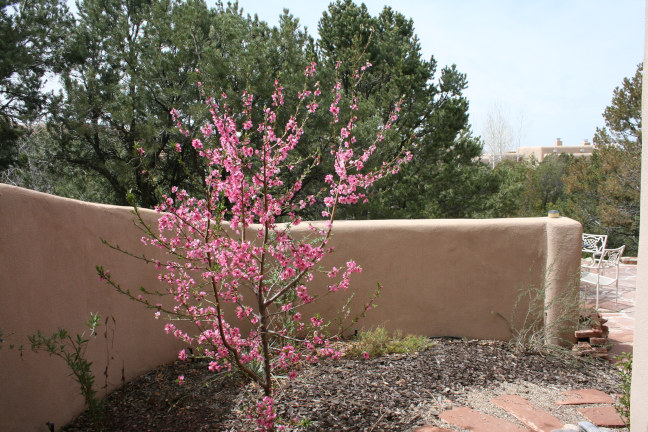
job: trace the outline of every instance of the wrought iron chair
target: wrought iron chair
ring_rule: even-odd
[[[625,248],[625,245],[615,249],[604,249],[599,258],[594,260],[591,265],[585,264],[581,266],[581,282],[584,282],[596,285],[596,304],[595,308],[598,309],[599,303],[599,287],[602,285],[609,285],[616,282],[616,302],[618,306],[619,272],[619,263]],[[602,275],[602,270],[615,268],[615,273],[614,277]]]
[[[582,252],[584,253],[591,254],[591,261],[595,262],[598,260],[605,249],[607,241],[607,235],[602,235],[590,234],[582,233]]]

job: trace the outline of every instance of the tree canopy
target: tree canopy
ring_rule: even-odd
[[[203,90],[207,95],[234,94],[247,90],[258,95],[257,104],[267,102],[271,91],[273,73],[282,72],[289,77],[296,75],[295,64],[305,65],[306,35],[293,31],[297,25],[292,17],[284,16],[279,29],[271,29],[265,23],[242,14],[236,6],[218,5],[211,9],[201,0],[148,2],[127,2],[120,0],[85,0],[79,4],[79,20],[66,48],[71,66],[63,72],[65,92],[53,107],[50,125],[59,145],[58,158],[64,163],[94,171],[111,186],[110,201],[126,205],[130,194],[143,207],[150,207],[157,202],[156,188],[169,189],[172,184],[192,190],[192,178],[200,178],[202,170],[190,141],[208,114],[201,104]],[[176,109],[184,122],[193,126],[188,137],[179,132],[170,112]],[[181,146],[182,152],[175,152],[176,142]]]
[[[17,162],[17,140],[25,131],[25,124],[37,118],[43,111],[47,98],[43,88],[46,74],[58,72],[62,66],[60,53],[63,43],[63,39],[71,24],[71,19],[64,0],[0,0],[0,171],[5,170],[11,164]]]
[[[412,20],[387,6],[375,17],[364,6],[349,0],[339,0],[329,5],[319,22],[319,39],[315,40],[300,27],[299,20],[286,11],[275,28],[244,12],[235,4],[209,6],[202,0],[127,1],[123,0],[83,0],[78,3],[78,17],[66,29],[64,43],[57,48],[61,61],[57,68],[62,82],[62,92],[47,104],[47,137],[41,133],[34,139],[48,143],[47,152],[32,152],[31,158],[47,158],[62,175],[57,180],[74,186],[55,189],[76,198],[92,197],[108,203],[127,204],[131,196],[140,205],[149,208],[161,200],[157,189],[167,190],[174,185],[193,191],[204,170],[190,143],[210,114],[202,102],[205,96],[229,95],[227,103],[233,111],[241,109],[240,95],[244,91],[255,95],[254,105],[269,107],[276,77],[287,94],[295,95],[303,87],[305,66],[316,61],[321,88],[328,88],[339,79],[342,85],[341,109],[347,111],[354,102],[359,106],[356,134],[360,148],[367,145],[376,128],[386,123],[398,100],[403,109],[391,135],[379,144],[377,159],[391,160],[405,148],[412,145],[414,160],[398,175],[374,186],[371,206],[350,208],[340,216],[350,218],[446,217],[480,217],[494,212],[487,194],[497,190],[497,178],[478,161],[483,145],[471,132],[466,97],[467,78],[453,65],[438,69],[434,57],[424,60]],[[323,160],[320,167],[292,172],[287,176],[305,176],[302,195],[317,193],[323,185],[322,173],[332,165],[330,124],[315,113],[298,150],[299,158],[316,155]],[[179,133],[170,111],[176,109],[188,133]],[[365,75],[356,88],[351,88],[356,70]],[[80,173],[88,178],[85,192],[83,182],[75,182]],[[333,97],[327,93],[323,102],[327,109]],[[318,217],[315,208],[307,217]]]
[[[597,130],[593,140],[597,146],[590,160],[577,159],[572,162],[565,178],[566,190],[568,194],[567,207],[568,215],[582,222],[585,232],[609,235],[608,243],[615,248],[625,243],[628,253],[636,253],[638,245],[640,201],[641,137],[641,112],[642,64],[639,64],[633,77],[625,78],[620,86],[614,89],[611,105],[606,108],[603,114],[606,126]]]
[[[467,88],[467,78],[454,66],[444,67],[437,77],[437,62],[433,57],[428,60],[422,59],[420,46],[412,20],[386,6],[377,17],[372,17],[363,4],[358,6],[350,0],[339,0],[331,4],[320,20],[318,45],[325,64],[343,61],[339,74],[344,85],[348,85],[358,59],[372,64],[360,89],[365,112],[376,112],[378,117],[365,123],[368,131],[374,128],[376,123],[385,121],[395,101],[402,100],[402,114],[397,123],[398,133],[381,148],[383,159],[391,158],[409,143],[413,146],[413,159],[398,175],[376,185],[374,192],[375,196],[369,205],[349,211],[347,217],[370,218],[472,217],[477,211],[474,204],[482,204],[480,180],[484,177],[477,160],[482,150],[481,143],[471,134],[468,113],[468,102],[462,93]]]

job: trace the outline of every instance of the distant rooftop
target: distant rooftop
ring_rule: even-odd
[[[546,156],[553,154],[561,154],[566,153],[578,157],[588,157],[592,155],[595,146],[586,139],[580,145],[574,146],[564,146],[561,139],[557,138],[553,146],[533,147],[521,147],[516,151],[509,151],[503,154],[495,155],[487,153],[482,154],[481,160],[486,163],[499,162],[503,160],[508,160],[519,161],[532,159],[532,157],[539,162],[543,161]]]

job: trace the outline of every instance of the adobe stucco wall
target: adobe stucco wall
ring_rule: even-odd
[[[522,218],[518,219],[463,220],[419,220],[337,221],[331,244],[337,249],[321,263],[325,266],[343,264],[351,256],[365,269],[361,274],[352,276],[352,285],[355,296],[351,303],[353,310],[360,310],[379,282],[383,287],[377,306],[356,327],[360,329],[383,325],[389,328],[432,336],[453,336],[483,339],[510,339],[509,321],[520,288],[541,288],[543,280],[547,281],[547,291],[556,294],[572,284],[579,268],[581,225],[569,219]],[[333,316],[347,300],[347,295],[334,295],[307,311],[315,310],[327,316]],[[516,327],[522,323],[523,316],[518,313]],[[559,319],[553,307],[550,319]],[[544,278],[548,263],[555,263]],[[518,308],[524,311],[528,303],[523,301]]]
[[[124,208],[83,203],[0,184],[0,327],[5,339],[0,350],[0,425],[1,431],[46,431],[45,422],[49,421],[60,427],[83,409],[83,402],[77,385],[69,375],[63,360],[26,349],[21,357],[16,350],[9,350],[9,344],[28,346],[27,336],[39,330],[48,335],[63,327],[74,335],[88,329],[84,326],[91,312],[97,312],[103,317],[115,317],[114,336],[108,351],[102,324],[97,339],[90,344],[88,354],[94,365],[97,385],[100,389],[106,383],[103,376],[107,356],[111,357],[108,372],[109,389],[120,385],[122,365],[128,380],[162,363],[174,359],[178,343],[163,332],[163,322],[154,320],[152,312],[120,295],[99,280],[94,267],[102,263],[125,285],[133,289],[157,282],[157,274],[134,259],[103,246],[99,237],[113,240],[123,247],[133,250],[141,249],[138,232],[131,221],[132,215]]]
[[[7,345],[27,345],[26,336],[40,330],[49,335],[61,326],[75,333],[82,331],[91,311],[115,318],[109,345],[101,331],[88,350],[100,388],[104,383],[103,372],[108,358],[108,390],[120,385],[122,366],[127,380],[177,356],[178,343],[162,331],[163,322],[153,319],[153,313],[119,295],[98,279],[95,270],[97,264],[105,265],[124,288],[154,287],[158,281],[154,269],[102,245],[98,238],[102,237],[134,252],[141,251],[140,234],[131,222],[130,209],[85,203],[56,197],[0,184],[0,327],[5,339],[0,349],[0,430],[44,431],[47,420],[59,427],[83,410],[83,401],[62,360],[26,350],[21,356]],[[432,336],[509,339],[510,334],[508,322],[520,287],[539,287],[546,275],[548,293],[577,292],[573,283],[579,267],[581,226],[570,219],[531,218],[491,220],[440,220],[337,222],[332,239],[337,252],[327,258],[323,265],[333,265],[354,258],[366,270],[352,279],[356,311],[380,281],[384,287],[378,307],[356,326],[361,329],[384,325],[388,328]],[[347,300],[345,296],[333,295],[317,305],[317,311],[329,317]],[[560,312],[549,307],[547,319],[555,319]],[[147,218],[155,219],[155,213],[145,212]]]
[[[642,139],[641,202],[640,229],[637,278],[635,305],[635,327],[633,353],[633,368],[631,398],[631,426],[632,432],[648,432],[648,373],[648,186],[648,134],[644,134]],[[648,80],[644,78],[642,84],[642,125],[648,124]],[[648,1],[646,1],[644,51],[644,65],[648,65]]]

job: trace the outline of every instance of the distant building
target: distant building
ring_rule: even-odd
[[[561,139],[557,138],[553,147],[521,147],[516,151],[510,151],[500,155],[487,154],[483,154],[481,158],[482,162],[490,164],[497,163],[503,160],[509,160],[518,161],[529,160],[533,157],[536,161],[541,162],[549,155],[556,154],[569,154],[578,157],[591,157],[595,146],[586,139],[580,146],[564,146]]]

